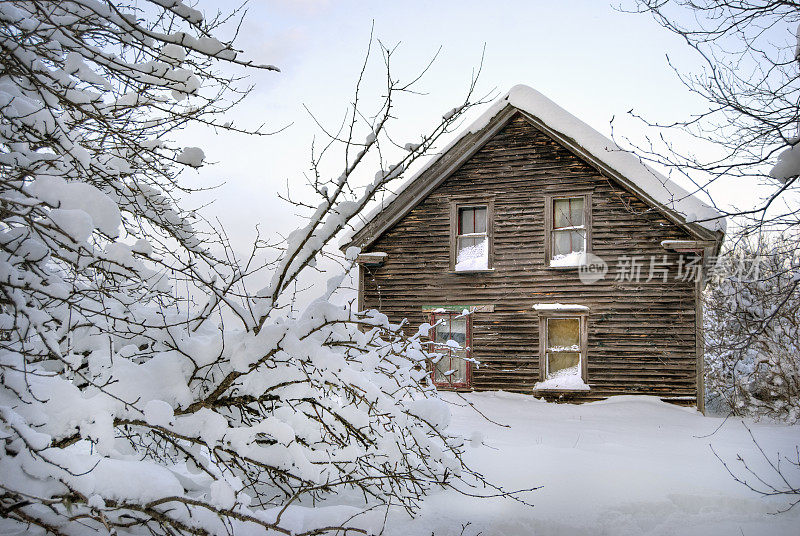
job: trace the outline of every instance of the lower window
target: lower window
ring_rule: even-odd
[[[430,320],[432,327],[430,335],[431,342],[430,351],[440,355],[437,362],[428,363],[432,381],[437,387],[454,388],[465,388],[470,386],[471,380],[471,364],[468,360],[471,354],[471,316],[453,312],[446,312],[442,313],[432,313]]]
[[[550,318],[546,319],[547,324],[546,361],[545,379],[552,379],[556,377],[574,375],[581,376],[581,370],[582,356],[580,342],[580,318]]]
[[[556,390],[588,390],[589,386],[585,383],[586,357],[586,349],[585,345],[586,335],[586,316],[566,316],[554,315],[540,317],[541,357],[541,367],[540,382],[536,384],[536,389],[541,390],[549,389]]]

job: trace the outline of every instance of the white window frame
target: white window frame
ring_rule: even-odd
[[[538,311],[539,321],[539,381],[543,382],[547,380],[549,364],[548,355],[549,351],[548,330],[548,321],[551,319],[578,319],[579,323],[579,353],[580,364],[579,368],[582,381],[587,384],[587,366],[588,356],[587,352],[588,342],[588,311],[571,312],[567,312],[555,310],[544,310]]]
[[[584,230],[584,243],[583,254],[588,255],[592,249],[592,243],[591,239],[592,231],[592,219],[591,215],[592,197],[590,193],[581,193],[578,192],[569,194],[549,195],[545,197],[545,266],[550,267],[553,259],[555,234],[559,231],[567,231]],[[583,199],[584,204],[583,211],[584,218],[583,225],[558,228],[555,228],[555,217],[554,210],[556,201],[579,199]],[[577,266],[552,266],[552,268],[577,268]]]

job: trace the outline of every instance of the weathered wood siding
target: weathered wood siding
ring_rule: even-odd
[[[474,389],[500,389],[530,393],[539,377],[538,317],[531,305],[555,302],[588,305],[591,309],[588,321],[588,393],[575,395],[576,399],[595,399],[616,394],[650,394],[665,397],[692,397],[696,396],[695,284],[675,279],[678,255],[665,252],[659,243],[663,240],[692,238],[683,230],[542,133],[518,115],[467,162],[367,250],[389,253],[387,263],[380,268],[362,268],[363,307],[379,309],[395,322],[407,317],[412,329],[429,318],[422,305],[494,305],[494,312],[478,312],[473,317],[473,354],[482,364],[473,373]],[[592,193],[592,252],[609,262],[609,272],[602,281],[589,285],[581,284],[577,271],[544,267],[544,196],[570,194],[580,191]],[[450,199],[483,199],[492,196],[494,204],[494,256],[492,273],[457,274],[449,271]],[[617,281],[619,256],[642,256],[642,281]],[[651,254],[660,258],[667,253],[671,265],[669,279],[646,282]]]

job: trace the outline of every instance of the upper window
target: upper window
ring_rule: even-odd
[[[547,389],[562,390],[586,390],[590,387],[585,383],[586,357],[585,337],[586,323],[586,316],[557,316],[540,318],[541,353],[540,358],[541,380],[535,387],[539,390]]]
[[[548,266],[557,267],[578,266],[584,262],[589,248],[589,204],[589,196],[576,196],[574,197],[555,197],[549,199],[548,208],[548,227],[549,231],[547,253]]]
[[[454,270],[461,271],[487,270],[489,266],[488,206],[469,206],[467,207],[458,207],[457,212],[456,252]]]
[[[440,355],[429,363],[432,381],[437,387],[454,388],[470,387],[471,364],[468,360],[471,354],[470,346],[471,342],[471,316],[453,312],[431,313],[432,334],[430,334],[431,342],[430,352]]]

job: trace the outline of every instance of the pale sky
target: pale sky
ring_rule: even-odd
[[[251,72],[255,90],[239,108],[234,120],[253,125],[265,122],[268,129],[292,125],[275,136],[257,139],[193,131],[186,134],[186,145],[200,145],[214,165],[184,174],[186,183],[205,185],[226,181],[225,185],[197,201],[217,200],[205,213],[222,221],[238,246],[247,244],[257,223],[267,236],[288,232],[299,224],[291,208],[277,198],[277,192],[285,190],[287,180],[297,194],[304,190],[303,173],[307,170],[312,139],[322,135],[302,106],[307,105],[325,125],[335,127],[347,109],[374,23],[374,36],[389,46],[400,45],[393,59],[394,76],[407,79],[415,75],[441,47],[441,53],[418,87],[428,94],[401,101],[393,134],[403,141],[411,141],[461,100],[485,45],[483,69],[478,87],[481,94],[495,89],[499,96],[517,83],[528,84],[607,136],[611,132],[609,121],[616,115],[615,133],[636,138],[644,131],[641,125],[625,116],[632,109],[648,118],[663,121],[684,117],[700,108],[700,103],[683,88],[667,64],[666,55],[682,69],[696,67],[695,59],[679,39],[658,26],[649,16],[619,12],[609,3],[600,0],[556,1],[418,1],[386,2],[307,0],[252,0],[237,43],[248,58],[280,67],[281,73]],[[749,188],[727,187],[717,203],[743,202],[751,192]],[[229,2],[201,0],[198,7],[208,13],[231,8]],[[384,77],[379,55],[373,56],[371,83]],[[367,110],[377,104],[378,86],[368,83]],[[472,111],[467,121],[479,114],[483,108]]]

